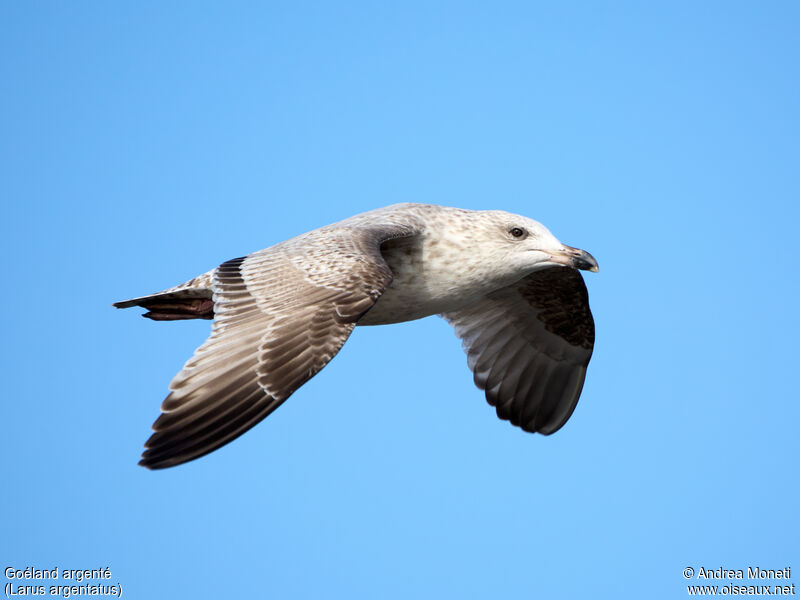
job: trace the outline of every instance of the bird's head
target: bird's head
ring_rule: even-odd
[[[487,242],[490,242],[495,252],[503,253],[505,266],[522,276],[546,267],[563,266],[595,272],[599,270],[598,263],[592,255],[585,251],[563,244],[542,224],[529,218],[502,211],[486,211],[491,214],[491,219],[484,221],[490,226],[483,231]]]

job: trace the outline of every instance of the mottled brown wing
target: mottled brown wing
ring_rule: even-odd
[[[564,267],[554,267],[537,271],[515,284],[495,292],[463,309],[442,315],[454,326],[457,335],[461,338],[476,385],[485,391],[488,402],[496,408],[498,416],[527,431],[550,434],[558,430],[570,417],[579,399],[594,344],[594,324],[583,279],[579,271]]]
[[[411,227],[388,226],[368,228],[325,228],[242,258],[225,262],[213,274],[214,325],[210,336],[170,383],[171,392],[162,404],[162,414],[153,424],[154,433],[146,443],[140,464],[153,469],[177,465],[204,455],[228,443],[261,421],[329,362],[345,342],[361,315],[370,309],[392,280],[392,273],[380,254],[379,245],[387,239],[415,234]]]

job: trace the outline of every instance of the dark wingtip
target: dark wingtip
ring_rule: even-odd
[[[155,460],[148,456],[148,452],[145,451],[138,463],[138,465],[152,471],[153,470],[160,470],[180,464],[180,462],[176,462],[172,460]]]
[[[178,466],[195,460],[213,451],[209,450],[191,455],[180,454],[176,455],[154,455],[152,450],[146,447],[137,465],[150,470],[161,470]]]

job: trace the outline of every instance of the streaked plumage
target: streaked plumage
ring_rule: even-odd
[[[432,205],[402,204],[371,211],[310,232],[244,257],[228,261],[204,275],[166,291],[114,304],[117,308],[144,306],[153,320],[214,318],[211,335],[174,378],[140,463],[149,468],[169,467],[200,457],[231,441],[262,420],[329,362],[357,325],[389,324],[440,314],[451,323],[462,340],[476,382],[500,416],[530,432],[553,433],[567,421],[578,401],[594,342],[594,326],[583,279],[575,268],[598,270],[590,254],[561,244],[539,222],[500,211],[472,211]]]

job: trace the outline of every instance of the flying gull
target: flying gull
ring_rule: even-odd
[[[432,205],[406,203],[373,210],[309,232],[250,255],[230,260],[203,275],[165,291],[113,304],[118,308],[140,306],[150,311],[142,315],[154,320],[214,319],[211,334],[173,379],[139,464],[152,469],[174,466],[202,456],[230,442],[265,418],[332,359],[357,325],[393,324],[439,314],[452,324],[463,343],[475,381],[499,416],[528,432],[555,433],[570,417],[581,393],[594,342],[594,325],[585,285],[578,269],[597,272],[598,264],[589,253],[560,243],[540,222],[502,211],[475,211]]]

